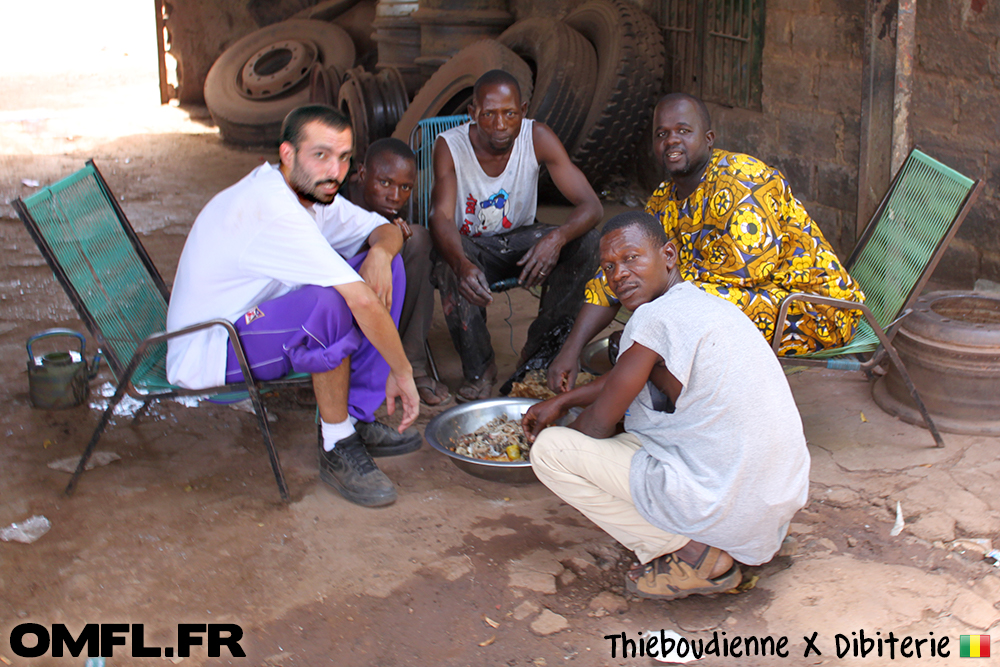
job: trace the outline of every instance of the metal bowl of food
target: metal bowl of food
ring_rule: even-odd
[[[505,415],[518,423],[531,405],[540,401],[527,398],[493,398],[459,405],[451,408],[433,418],[426,427],[424,435],[428,443],[435,449],[449,457],[456,466],[467,473],[487,480],[513,484],[523,484],[537,481],[529,461],[502,461],[488,460],[461,455],[453,451],[460,438],[473,433],[495,418]]]

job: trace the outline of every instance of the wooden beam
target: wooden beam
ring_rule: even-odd
[[[915,37],[915,22],[916,0],[898,0],[895,79],[891,169],[893,175],[900,169],[912,147],[912,140],[909,125],[909,117],[912,92],[914,54],[916,50]]]
[[[861,124],[858,203],[857,210],[856,235],[861,234],[888,188],[891,178],[894,91],[896,82],[896,41],[897,19],[900,0],[869,0],[866,5],[863,53]]]
[[[162,0],[154,0],[157,47],[160,100],[162,104],[167,104],[170,99],[170,92],[167,80],[167,74],[165,56],[163,5]]]

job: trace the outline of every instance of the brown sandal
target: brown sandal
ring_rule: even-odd
[[[421,402],[428,406],[437,406],[449,400],[451,396],[446,385],[437,381],[432,377],[427,375],[413,379],[415,383]]]
[[[455,396],[456,402],[463,403],[486,399],[490,398],[493,386],[496,381],[498,370],[495,363],[490,365],[481,377],[475,380],[467,381],[460,387]]]
[[[693,595],[706,595],[728,591],[737,587],[742,582],[742,572],[735,562],[729,571],[714,579],[707,578],[723,552],[715,547],[709,547],[702,554],[697,563],[692,565],[682,560],[674,553],[661,556],[646,564],[639,577],[635,579],[626,574],[626,588],[635,595],[645,598],[664,600],[680,599]]]

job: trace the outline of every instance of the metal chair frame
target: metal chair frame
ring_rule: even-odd
[[[216,396],[245,391],[249,396],[282,500],[289,501],[288,490],[269,428],[266,413],[261,400],[261,393],[281,386],[303,386],[311,383],[311,376],[304,374],[294,374],[269,382],[244,382],[196,390],[186,389],[167,383],[165,378],[147,377],[149,368],[138,381],[135,374],[141,363],[152,355],[156,355],[154,365],[161,369],[165,356],[165,342],[170,339],[219,325],[226,330],[244,377],[253,378],[237,332],[232,323],[222,319],[215,319],[172,332],[159,331],[128,341],[109,340],[87,302],[81,285],[75,285],[61,263],[49,240],[31,211],[32,207],[47,199],[54,199],[52,188],[90,171],[131,246],[131,250],[144,268],[163,302],[148,304],[152,309],[162,312],[164,322],[170,295],[169,290],[93,160],[88,160],[85,168],[23,200],[19,198],[11,203],[75,308],[103,352],[117,381],[117,386],[64,492],[71,495],[115,409],[127,393],[143,403],[131,421],[134,426],[152,401],[179,396]],[[127,358],[115,343],[136,344],[134,352]],[[59,210],[59,224],[72,224],[67,211]],[[99,276],[94,277],[103,292]],[[122,295],[104,294],[111,299]]]
[[[940,168],[939,173],[948,173],[970,182],[967,192],[955,212],[948,227],[942,235],[921,273],[910,286],[902,305],[889,321],[881,325],[868,305],[851,301],[802,293],[792,293],[782,301],[777,318],[772,346],[781,363],[792,365],[818,365],[837,370],[860,370],[870,376],[873,369],[885,361],[886,355],[898,371],[933,437],[936,447],[944,447],[944,442],[897,352],[891,342],[905,317],[912,311],[912,304],[919,296],[972,205],[976,200],[983,185],[981,180],[972,181],[923,153],[915,147],[895,176],[889,188],[858,241],[844,267],[850,272],[882,223],[888,206],[913,160],[917,159]],[[877,343],[845,346],[808,355],[785,356],[779,354],[781,339],[789,307],[796,302],[807,302],[861,312],[868,327],[877,338]],[[860,285],[868,297],[880,292],[879,285]],[[873,352],[867,359],[862,355],[867,352]]]

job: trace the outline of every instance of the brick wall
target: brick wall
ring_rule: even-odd
[[[755,155],[785,173],[795,193],[841,256],[846,258],[855,242],[861,96],[861,81],[864,8],[862,0],[771,0],[767,3],[762,75],[763,79],[762,110],[758,112],[711,105],[718,146]]]
[[[801,200],[835,248],[845,257],[854,246],[857,197],[861,94],[861,48],[863,40],[864,0],[768,0],[766,7],[762,109],[755,111],[710,105],[719,148],[753,154],[786,174],[797,197]],[[581,0],[561,0],[555,3],[526,0],[511,0],[511,7],[518,19],[536,15],[562,16]],[[656,17],[659,0],[633,0],[634,4]]]
[[[718,146],[752,153],[784,171],[798,197],[845,259],[855,242],[858,173],[864,9],[863,0],[768,0],[763,65],[762,112],[712,106]],[[969,176],[986,180],[984,190],[932,278],[941,285],[968,288],[980,277],[1000,282],[1000,0],[931,0],[917,3],[916,52],[910,122],[912,141],[929,154]]]
[[[985,179],[984,189],[945,256],[934,277],[938,281],[968,288],[978,277],[1000,282],[1000,118],[1000,0],[926,0],[918,3],[916,19],[917,58],[914,64],[914,82],[911,112],[911,127],[914,143],[926,152],[970,177]]]

